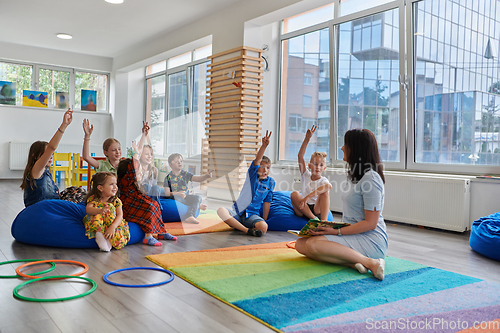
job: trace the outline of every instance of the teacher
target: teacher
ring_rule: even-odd
[[[298,252],[312,259],[351,267],[363,274],[370,270],[376,279],[384,280],[385,261],[384,260],[388,246],[388,240],[385,223],[381,214],[384,203],[384,187],[385,179],[376,139],[373,133],[366,129],[351,129],[345,133],[343,150],[344,158],[347,163],[347,181],[343,183],[342,190],[343,212],[343,221],[352,224],[336,230],[329,227],[320,227],[309,233],[313,236],[298,239],[295,246]]]

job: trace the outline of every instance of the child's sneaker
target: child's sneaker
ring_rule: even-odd
[[[313,219],[310,219],[309,222],[320,222],[321,221],[317,216]]]
[[[249,235],[257,237],[261,237],[263,234],[264,233],[260,230],[256,229],[251,229],[249,228],[247,232],[247,235]]]
[[[162,246],[162,243],[155,239],[155,238],[151,236],[143,239],[143,243],[148,245],[151,246]]]
[[[166,233],[160,234],[158,234],[158,239],[168,240],[172,240],[173,241],[177,240],[177,237],[172,235],[167,232]]]

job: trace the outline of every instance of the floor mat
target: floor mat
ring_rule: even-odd
[[[391,257],[386,257],[386,275],[383,281],[376,280],[370,272],[363,275],[350,268],[311,260],[301,255],[283,243],[277,243],[177,253],[152,255],[147,258],[208,293],[278,331],[291,332],[442,332],[491,332],[500,332],[500,284],[486,282],[479,279]]]
[[[165,227],[168,232],[173,235],[177,236],[193,234],[207,233],[225,231],[229,231],[234,230],[223,222],[214,210],[207,209],[206,211],[202,211],[197,218],[200,222],[199,224],[188,223],[184,222],[175,222],[165,223]]]

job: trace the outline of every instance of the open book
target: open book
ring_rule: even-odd
[[[300,237],[308,237],[313,236],[309,234],[309,230],[314,230],[319,227],[330,227],[336,229],[341,228],[345,226],[349,226],[350,224],[351,223],[343,222],[319,221],[320,220],[318,220],[309,220],[308,222],[300,231],[296,230],[288,230],[288,232]]]

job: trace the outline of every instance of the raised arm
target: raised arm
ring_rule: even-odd
[[[36,161],[32,169],[31,173],[32,179],[37,179],[41,177],[44,171],[46,166],[50,159],[52,155],[56,150],[65,130],[69,125],[72,121],[72,117],[73,111],[69,108],[64,114],[62,123],[59,127],[56,132],[51,139],[46,147],[44,152],[40,158]]]
[[[148,124],[148,123],[143,121],[142,134],[140,139],[137,145],[137,151],[138,157],[136,158],[140,159],[141,153],[142,155],[143,148],[149,133],[150,128]]]
[[[317,126],[313,124],[312,128],[307,130],[304,140],[302,144],[298,153],[298,160],[300,173],[303,174],[306,170],[306,164],[304,159],[304,155],[308,144],[310,140],[317,128]]]
[[[82,152],[82,157],[89,165],[95,167],[93,168],[98,168],[99,166],[99,162],[92,157],[91,156],[89,150],[90,150],[89,145],[90,147],[90,138],[93,131],[93,124],[92,126],[87,118],[83,120],[84,140]]]
[[[262,144],[257,153],[255,158],[254,163],[255,166],[260,165],[262,158],[266,149],[270,142],[270,139],[272,132],[268,132],[266,129],[266,134],[262,139]]]

